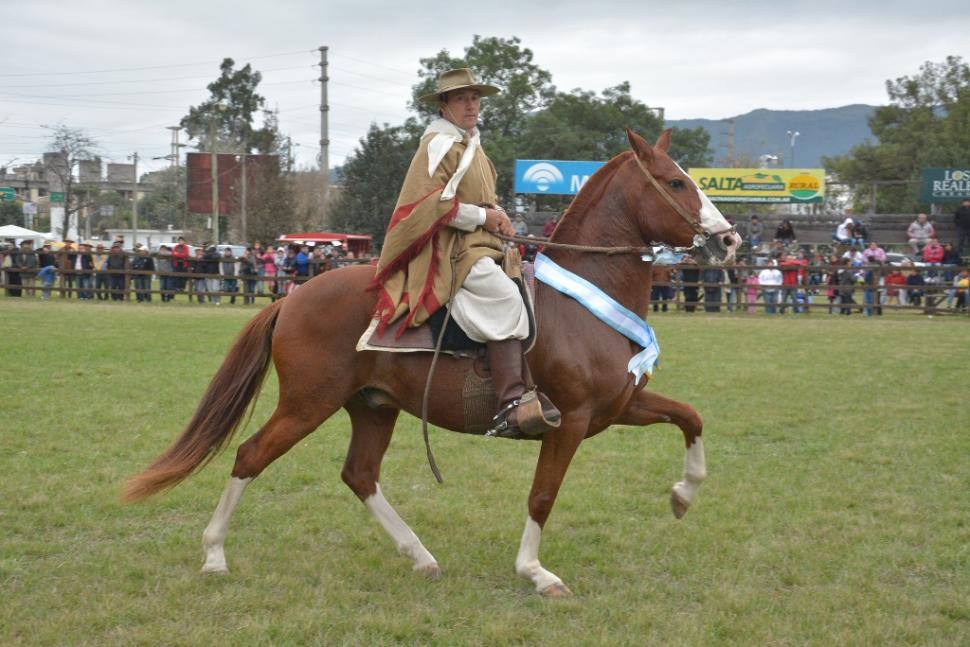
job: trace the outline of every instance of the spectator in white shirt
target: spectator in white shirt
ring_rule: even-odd
[[[919,254],[930,239],[936,237],[935,227],[928,220],[926,213],[920,213],[917,217],[907,228],[907,233],[908,241],[912,248],[915,254]]]
[[[779,288],[782,284],[783,278],[781,271],[777,267],[777,261],[772,261],[772,265],[760,271],[758,275],[758,281],[762,289],[762,294],[765,305],[765,310],[766,314],[775,314]]]

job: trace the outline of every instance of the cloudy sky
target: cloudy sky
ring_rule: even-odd
[[[857,103],[885,104],[885,79],[915,74],[922,63],[956,55],[970,60],[970,3],[945,0],[930,4],[884,1],[785,3],[639,0],[479,2],[370,2],[339,0],[277,0],[265,3],[216,0],[93,0],[77,3],[49,0],[0,0],[10,7],[0,28],[0,166],[37,159],[50,138],[45,126],[60,124],[83,129],[99,142],[103,159],[122,163],[135,150],[145,162],[141,169],[164,167],[166,161],[150,159],[169,154],[170,126],[208,96],[206,85],[216,77],[223,56],[250,63],[264,74],[260,90],[270,107],[279,109],[282,130],[294,138],[299,163],[311,164],[318,152],[319,122],[318,46],[330,47],[331,165],[342,163],[372,122],[398,124],[406,118],[411,86],[417,81],[418,59],[445,49],[459,55],[475,35],[520,38],[559,89],[600,90],[629,80],[635,97],[651,106],[664,106],[668,119],[730,117],[756,109],[817,109]]]

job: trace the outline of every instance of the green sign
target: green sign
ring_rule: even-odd
[[[62,192],[50,192],[50,203],[65,203],[65,194]]]
[[[924,203],[960,202],[966,199],[970,199],[970,169],[940,168],[923,168],[921,200]]]
[[[16,197],[16,193],[14,189],[9,187],[0,187],[0,199],[7,201],[13,201]]]

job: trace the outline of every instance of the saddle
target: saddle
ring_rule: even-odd
[[[456,358],[471,358],[475,360],[466,374],[462,388],[462,397],[464,424],[461,432],[485,436],[494,425],[493,414],[499,406],[489,367],[485,344],[470,339],[454,320],[447,316],[446,308],[441,308],[421,326],[407,329],[399,336],[397,330],[390,326],[382,332],[378,331],[378,321],[374,319],[357,343],[356,351],[407,352],[434,352],[439,336],[444,328],[440,352]],[[559,426],[559,420],[549,420],[547,411],[554,408],[548,398],[532,389],[523,396],[519,413],[524,419],[519,420],[520,432],[493,430],[490,435],[514,439],[541,439],[543,431]],[[533,264],[522,262],[521,280],[514,279],[522,294],[528,312],[530,335],[522,344],[527,353],[534,345],[537,330],[534,306],[535,281]]]
[[[395,326],[389,326],[382,332],[378,330],[378,320],[373,320],[358,341],[356,351],[411,352],[434,352],[438,338],[447,315],[446,309],[443,307],[430,316],[426,323],[418,327],[405,329],[399,336]],[[440,352],[458,357],[479,357],[485,354],[485,345],[470,339],[452,318],[448,318]],[[529,337],[522,343],[527,353],[534,344],[537,332],[534,305],[535,283],[533,263],[522,262],[521,267],[522,282],[513,278],[522,294],[528,312],[530,331]]]

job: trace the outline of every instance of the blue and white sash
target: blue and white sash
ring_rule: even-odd
[[[558,265],[541,253],[536,256],[535,265],[535,278],[560,292],[576,300],[607,325],[641,346],[645,349],[632,357],[628,364],[628,371],[634,375],[636,384],[644,374],[651,377],[654,365],[658,363],[660,350],[654,331],[643,319],[616,301],[590,282]]]

